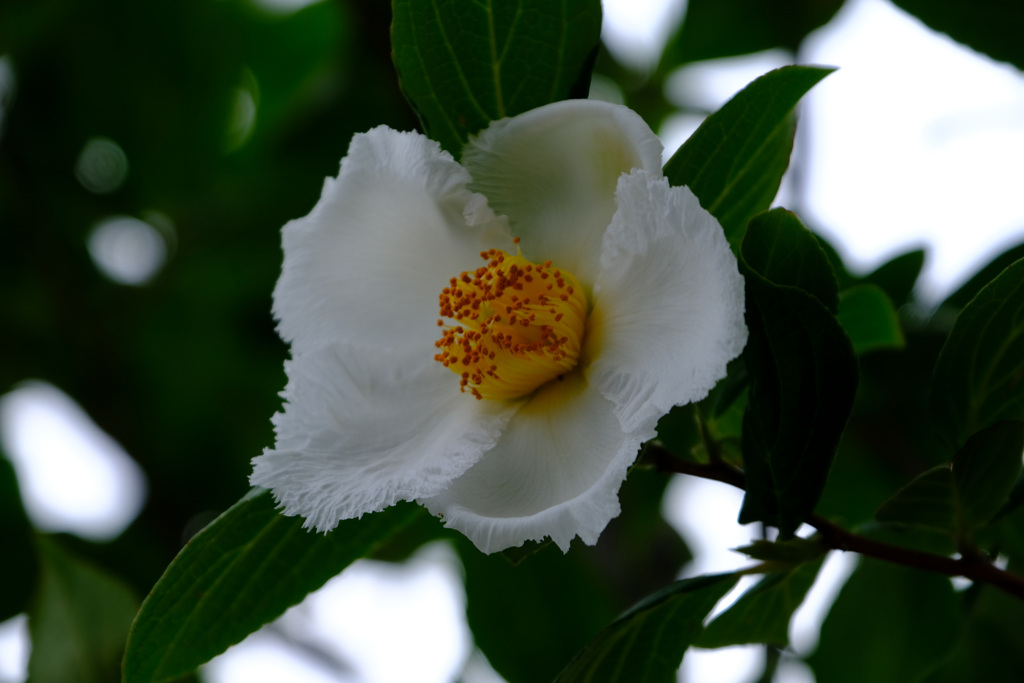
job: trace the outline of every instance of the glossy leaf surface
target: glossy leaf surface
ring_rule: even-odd
[[[1020,31],[1024,24],[1024,5],[1017,2],[1001,0],[894,0],[896,5],[917,17],[934,30],[947,34],[954,39],[990,56],[995,59],[1010,62],[1020,69],[1024,69],[1024,45],[1020,40]]]
[[[931,407],[937,426],[954,450],[975,433],[1001,420],[1024,420],[1024,258],[1008,267],[973,298],[960,314],[938,360],[931,389]]]
[[[497,2],[460,2],[453,0],[393,0],[394,18],[392,26],[393,57],[403,90],[418,114],[427,133],[457,158],[465,141],[492,121],[573,96],[585,97],[589,88],[590,69],[596,52],[601,22],[601,9],[598,0],[516,0]]]
[[[825,68],[798,66],[788,66],[765,74],[747,86],[704,122],[665,165],[664,171],[671,184],[689,186],[704,207],[720,221],[731,244],[739,245],[751,217],[770,207],[789,163],[795,128],[792,112],[799,100],[817,83],[833,70]]]
[[[786,219],[781,230],[773,230],[772,240],[759,239],[756,220],[743,244],[741,269],[746,279],[747,320],[750,336],[744,355],[751,382],[749,404],[744,418],[743,449],[748,487],[739,519],[741,523],[760,521],[779,528],[783,538],[788,538],[813,511],[825,484],[835,451],[851,408],[858,381],[858,370],[850,341],[829,309],[817,297],[834,300],[835,282],[821,274],[829,272],[825,255],[793,214],[778,214]],[[817,258],[818,266],[792,269],[772,267],[775,262],[764,253],[788,248],[802,252],[810,265]],[[768,279],[749,263],[760,264],[779,281]]]
[[[198,534],[183,549],[148,596],[132,628],[124,663],[125,679],[131,683],[168,681],[188,673],[278,616],[389,537],[395,530],[423,511],[409,503],[355,520],[342,521],[330,534],[320,534],[302,529],[303,518],[281,516],[269,491],[255,489]]]
[[[806,229],[794,213],[782,208],[777,208],[757,215],[751,220],[743,243],[743,258],[746,264],[763,278],[773,283],[797,288],[813,296],[832,313],[836,312],[838,304],[838,285],[834,273],[826,255],[815,236]]]

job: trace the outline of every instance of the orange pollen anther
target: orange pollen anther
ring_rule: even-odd
[[[438,351],[434,358],[460,377],[460,389],[479,398],[507,399],[521,397],[573,369],[578,362],[586,320],[587,303],[579,282],[566,271],[553,268],[550,261],[535,265],[520,255],[514,255],[492,248],[479,254],[487,265],[451,278],[439,296],[442,337],[434,343]]]

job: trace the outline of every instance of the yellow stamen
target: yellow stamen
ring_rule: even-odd
[[[477,398],[505,399],[521,397],[570,371],[578,362],[587,311],[586,298],[579,283],[571,274],[553,267],[550,261],[535,265],[520,255],[514,256],[500,250],[492,249],[479,254],[488,264],[453,278],[439,296],[440,312],[439,326],[444,327],[442,337],[435,344],[439,352],[434,358],[460,376],[460,390],[470,392]]]

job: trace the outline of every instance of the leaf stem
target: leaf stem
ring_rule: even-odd
[[[951,576],[961,576],[978,583],[988,584],[1024,601],[1024,577],[996,567],[980,554],[974,554],[953,558],[915,550],[875,540],[845,529],[815,513],[806,522],[819,531],[823,545],[830,549],[854,552],[883,561]],[[676,457],[660,446],[649,445],[645,454],[659,470],[690,475],[726,483],[745,491],[745,477],[743,472],[724,463],[703,464],[688,462]]]

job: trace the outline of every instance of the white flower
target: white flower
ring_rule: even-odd
[[[575,535],[591,545],[620,509],[616,494],[642,443],[654,436],[656,423],[671,407],[704,398],[745,344],[743,283],[720,226],[686,187],[670,187],[660,171],[661,143],[638,116],[622,106],[576,100],[552,104],[491,125],[467,144],[461,166],[427,137],[380,127],[354,137],[337,179],[326,180],[321,199],[309,215],[284,226],[284,268],[273,298],[281,336],[291,344],[285,411],[275,416],[276,446],[255,459],[251,483],[270,488],[287,515],[303,515],[307,526],[326,532],[342,520],[383,509],[401,500],[417,500],[488,553],[550,536],[564,552]]]

